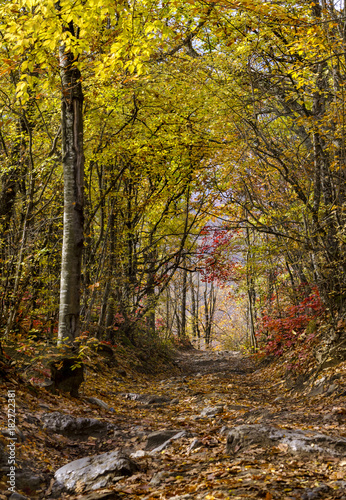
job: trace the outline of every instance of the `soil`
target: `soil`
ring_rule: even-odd
[[[116,366],[88,372],[80,398],[73,398],[63,393],[54,395],[41,388],[31,388],[12,379],[1,385],[3,415],[5,420],[6,396],[8,388],[16,390],[17,424],[21,437],[16,447],[18,460],[25,467],[30,466],[33,471],[41,474],[46,482],[34,491],[20,490],[27,498],[50,499],[49,484],[58,468],[78,458],[118,449],[131,454],[145,449],[148,434],[154,431],[172,429],[187,430],[187,436],[175,441],[160,453],[136,458],[141,470],[133,476],[121,479],[111,487],[92,493],[82,492],[60,497],[78,500],[105,498],[137,500],[141,499],[208,500],[225,498],[279,500],[346,499],[346,460],[316,453],[305,457],[291,453],[284,447],[265,448],[253,446],[232,456],[227,455],[225,429],[244,424],[256,424],[274,425],[284,429],[300,429],[346,438],[346,363],[322,371],[315,382],[305,386],[302,392],[294,391],[280,373],[280,361],[260,370],[253,359],[236,352],[221,352],[188,350],[177,353],[175,371],[153,376],[135,373],[121,355]],[[105,439],[90,438],[83,441],[74,440],[43,430],[40,421],[41,414],[57,410],[75,416],[98,418],[116,426],[116,430]],[[149,399],[138,400],[126,397],[127,393],[163,396],[170,398],[170,402],[148,404]],[[200,417],[204,408],[219,408],[215,417]],[[4,476],[0,484],[0,499],[9,498]],[[99,398],[109,406],[107,410],[89,402],[90,397]],[[4,435],[0,441],[5,445],[8,438]],[[198,445],[193,449],[192,444],[196,439]]]

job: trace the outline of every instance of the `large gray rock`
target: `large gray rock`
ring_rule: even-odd
[[[312,434],[298,430],[281,429],[276,427],[256,424],[252,425],[241,425],[227,431],[227,438],[226,453],[233,454],[246,448],[254,444],[262,446],[281,446],[288,451],[299,453],[322,453],[338,457],[346,457],[346,439],[342,437],[336,438],[321,434],[316,433]]]
[[[132,460],[126,455],[118,451],[113,451],[97,455],[83,458],[69,463],[56,471],[54,476],[56,481],[53,487],[53,494],[56,496],[63,492],[74,492],[78,486],[78,493],[85,491],[90,491],[109,486],[115,482],[119,477],[128,476],[139,470],[139,467],[136,462]]]
[[[88,436],[99,437],[106,435],[108,431],[114,429],[114,426],[105,422],[96,419],[88,418],[76,418],[70,415],[57,412],[52,412],[50,413],[46,413],[42,415],[41,420],[43,424],[43,428],[48,430],[54,433],[61,434],[73,439],[87,439]]]

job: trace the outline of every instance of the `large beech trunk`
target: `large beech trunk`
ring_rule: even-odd
[[[83,140],[83,94],[80,79],[80,72],[72,66],[73,58],[72,53],[66,53],[63,46],[60,50],[60,58],[62,89],[62,101],[61,114],[64,184],[63,246],[62,251],[59,321],[58,344],[66,337],[68,342],[72,342],[80,332],[80,299],[81,269],[83,242],[83,210],[84,202],[83,189],[84,167]]]

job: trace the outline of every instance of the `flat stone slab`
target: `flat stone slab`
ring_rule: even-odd
[[[114,426],[100,420],[80,417],[76,418],[71,415],[58,412],[52,412],[50,413],[46,413],[42,415],[41,420],[43,424],[43,428],[52,432],[63,435],[72,439],[85,439],[89,436],[98,437],[107,434],[108,430],[114,429]]]
[[[161,431],[157,431],[152,433],[148,435],[147,439],[147,443],[145,449],[146,451],[150,451],[150,453],[155,453],[160,452],[164,449],[171,444],[172,441],[185,437],[189,437],[189,433],[184,430],[163,430]]]
[[[149,406],[155,404],[159,404],[168,403],[172,400],[170,398],[153,394],[141,394],[131,393],[127,393],[125,394],[124,395],[125,399],[136,401]]]
[[[295,453],[308,454],[316,454],[321,453],[332,456],[339,457],[346,457],[346,439],[342,437],[337,438],[317,433],[310,433],[299,430],[282,429],[277,427],[258,424],[253,425],[241,425],[227,431],[227,437],[226,452],[230,454],[234,454],[245,449],[254,444],[261,446],[281,446],[288,451]]]
[[[211,407],[207,407],[202,410],[199,416],[203,418],[203,417],[212,418],[216,417],[218,415],[223,413],[224,409],[225,408],[221,405],[217,405],[219,406]]]
[[[98,455],[85,457],[71,462],[57,470],[54,476],[56,481],[53,487],[53,493],[55,496],[61,492],[74,492],[78,486],[78,492],[97,490],[95,489],[105,488],[124,476],[128,476],[139,470],[137,463],[126,455],[118,451],[113,451]]]

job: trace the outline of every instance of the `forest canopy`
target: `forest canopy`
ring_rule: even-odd
[[[70,342],[83,335],[114,343],[136,343],[203,337],[209,346],[218,330],[230,338],[232,346],[262,347],[266,353],[281,355],[299,342],[307,352],[318,336],[316,321],[325,314],[334,325],[334,330],[324,330],[327,341],[340,327],[345,311],[345,213],[346,207],[345,158],[345,8],[332,0],[312,3],[285,1],[136,1],[88,0],[84,1],[20,0],[0,2],[1,63],[0,112],[0,263],[1,272],[0,335]]]

